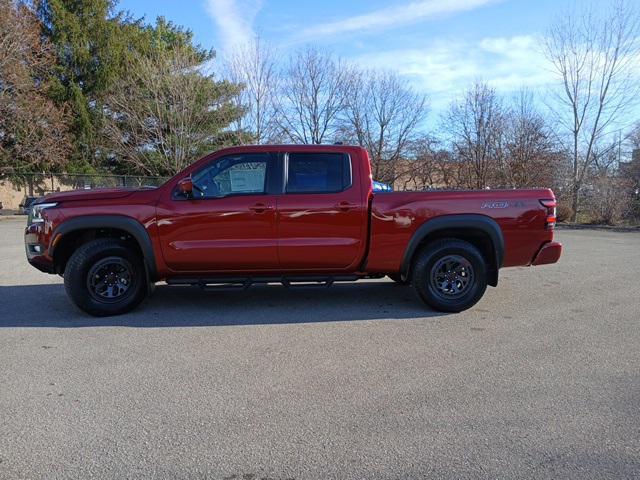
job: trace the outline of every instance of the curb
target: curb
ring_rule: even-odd
[[[618,226],[600,225],[578,224],[556,224],[556,228],[560,229],[575,230],[595,230],[617,232],[622,233],[626,233],[630,232],[635,233],[640,233],[640,226]]]

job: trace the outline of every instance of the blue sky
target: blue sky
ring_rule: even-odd
[[[329,50],[341,57],[366,67],[387,68],[398,72],[409,79],[415,88],[428,95],[433,109],[439,111],[475,80],[487,81],[505,96],[524,86],[535,90],[545,88],[553,79],[540,51],[540,37],[554,17],[579,4],[574,1],[555,0],[325,0],[312,2],[289,0],[185,0],[178,1],[122,0],[118,6],[150,21],[161,15],[192,30],[198,42],[208,48],[214,47],[220,56],[257,35],[271,44],[283,55],[309,44]]]

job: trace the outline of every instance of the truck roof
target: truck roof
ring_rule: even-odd
[[[351,150],[355,149],[365,151],[367,150],[357,145],[341,144],[323,144],[319,145],[315,144],[269,144],[267,145],[243,145],[224,148],[211,153],[211,154],[230,153],[237,151],[252,151],[275,152],[285,150],[308,151],[322,151]]]

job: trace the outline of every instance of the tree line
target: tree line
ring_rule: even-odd
[[[622,124],[630,118],[640,118],[637,111],[640,76],[639,16],[630,3],[616,2],[607,13],[568,12],[551,25],[541,45],[557,84],[546,93],[523,90],[508,96],[499,95],[490,85],[479,80],[463,91],[437,119],[430,118],[429,98],[396,72],[361,68],[314,47],[306,47],[284,57],[259,37],[220,60],[213,51],[195,43],[191,32],[160,17],[151,25],[117,9],[117,0],[40,0],[28,1],[0,0],[0,174],[12,176],[33,172],[102,173],[169,176],[177,172],[207,152],[224,146],[251,143],[346,143],[362,145],[370,152],[375,179],[393,185],[395,189],[552,187],[561,200],[561,218],[612,223],[639,215],[640,153],[632,163],[631,152],[640,152],[640,124]]]

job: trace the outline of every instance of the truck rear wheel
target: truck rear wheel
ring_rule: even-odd
[[[442,239],[427,245],[418,255],[412,270],[412,283],[416,291],[422,300],[433,309],[446,312],[458,312],[468,309],[478,302],[485,292],[487,284],[487,269],[485,259],[477,248],[468,242],[456,239]]]
[[[147,281],[143,261],[137,253],[123,242],[112,239],[98,239],[87,243],[78,248],[68,261],[64,274],[64,283],[68,295],[77,307],[89,314],[95,316],[108,316],[121,314],[132,310],[145,298],[147,291]]]

